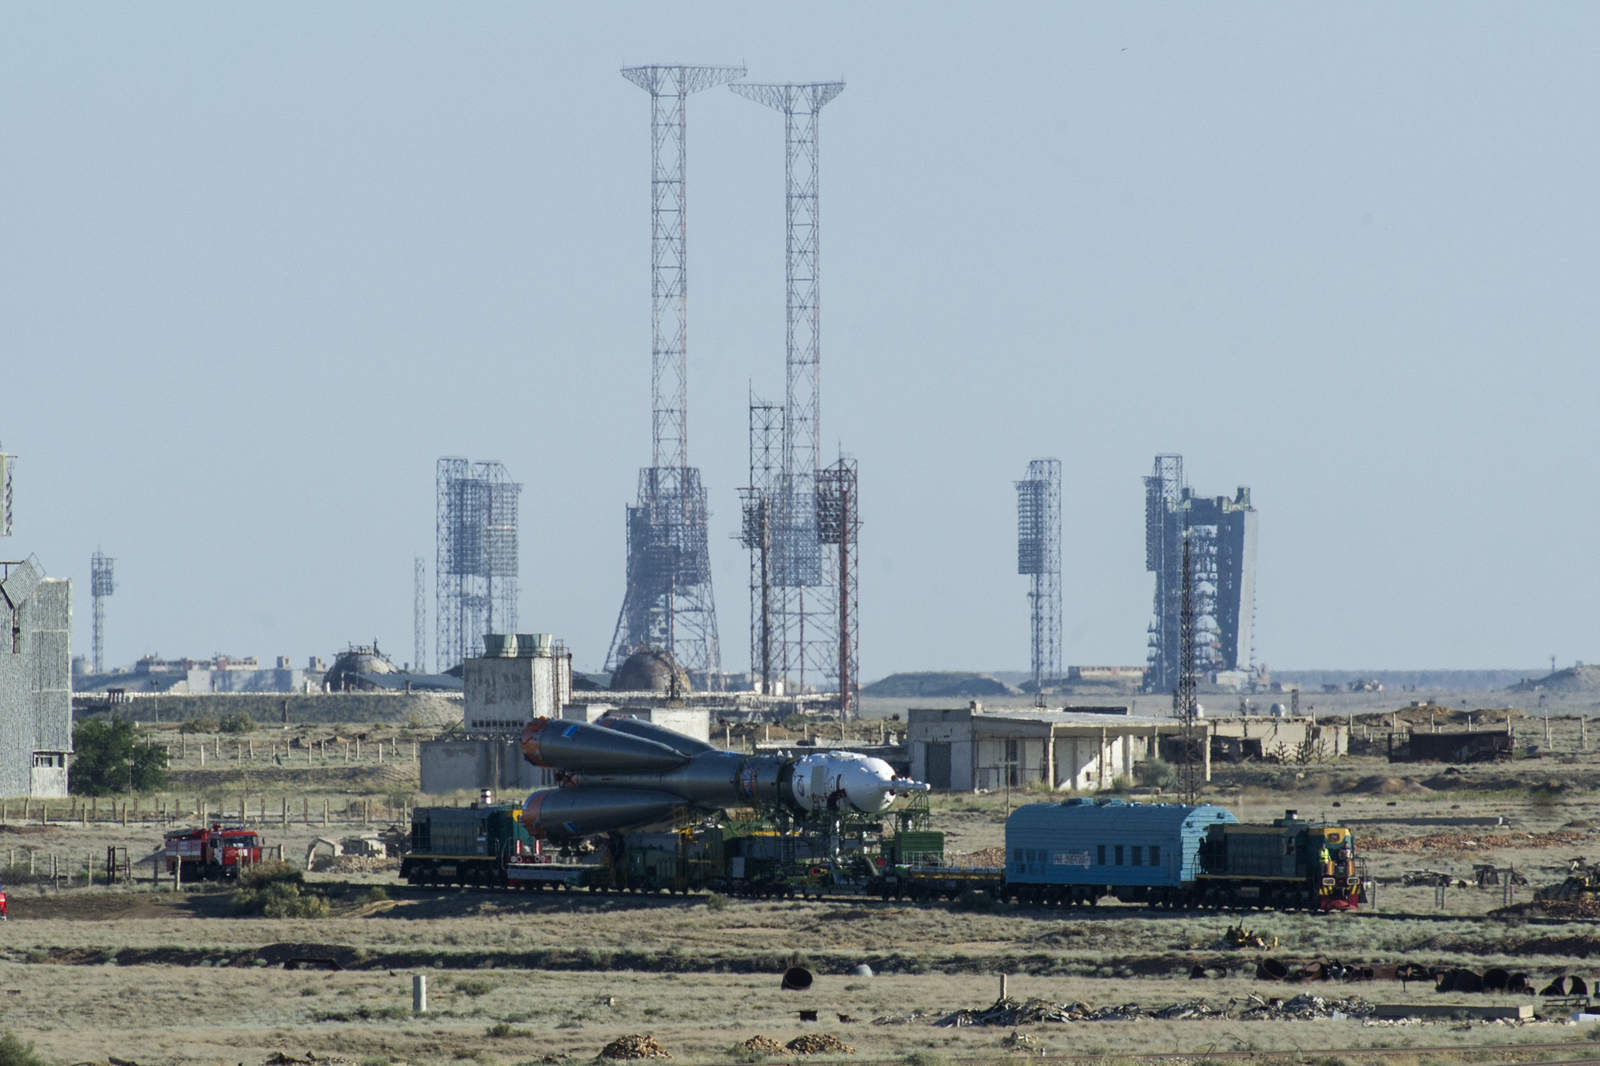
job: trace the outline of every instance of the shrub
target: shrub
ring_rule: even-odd
[[[46,1061],[35,1053],[33,1041],[25,1044],[8,1029],[0,1037],[0,1066],[47,1066]]]
[[[907,1053],[902,1060],[903,1066],[948,1066],[948,1060],[944,1057],[933,1052],[918,1049]]]
[[[358,906],[363,906],[388,900],[389,895],[383,886],[373,886],[357,897],[355,901]]]
[[[303,891],[300,872],[289,863],[261,863],[240,874],[241,887],[230,900],[236,916],[259,916],[269,918],[323,918],[329,914],[329,904],[324,896]],[[257,875],[251,883],[246,884],[246,874]]]
[[[485,995],[493,991],[498,987],[496,983],[483,979],[472,978],[458,981],[455,987],[464,994],[476,998]]]
[[[252,716],[245,712],[241,711],[223,718],[218,725],[218,732],[235,734],[252,732],[257,729],[257,725]]]
[[[1159,758],[1137,764],[1136,771],[1141,783],[1147,787],[1158,788],[1165,792],[1175,789],[1178,784],[1177,768]]]
[[[83,722],[73,728],[74,754],[70,787],[73,793],[93,796],[126,793],[131,786],[138,791],[162,790],[166,784],[165,753],[161,748],[139,742],[132,723],[119,719],[101,718]]]
[[[179,732],[184,734],[213,733],[218,731],[218,722],[213,718],[203,716],[185,720],[179,727]]]
[[[709,911],[720,911],[726,909],[729,904],[729,900],[726,896],[716,893],[710,893],[705,900],[705,905]]]
[[[272,860],[239,869],[238,883],[241,888],[250,889],[260,888],[275,883],[302,884],[304,879],[302,871],[296,865],[280,860]]]

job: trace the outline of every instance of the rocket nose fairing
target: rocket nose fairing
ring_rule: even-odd
[[[872,814],[888,809],[896,796],[928,789],[928,785],[895,776],[887,762],[849,751],[825,751],[797,758],[781,755],[748,755],[726,751],[659,726],[611,715],[593,724],[538,718],[526,727],[521,744],[528,762],[559,771],[563,785],[529,795],[521,821],[534,835],[560,841],[656,823],[691,805],[712,810],[748,806],[786,806],[802,812],[849,811]]]

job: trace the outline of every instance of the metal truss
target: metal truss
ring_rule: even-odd
[[[426,673],[426,622],[427,618],[425,601],[426,585],[426,573],[425,560],[420,556],[414,556],[414,585],[413,608],[414,638],[414,656],[412,668],[415,673]]]
[[[115,592],[114,560],[97,550],[91,557],[92,634],[92,657],[93,669],[96,674],[104,673],[104,611],[103,600]]]
[[[1055,459],[1040,459],[1030,462],[1026,478],[1016,483],[1018,514],[1018,573],[1030,576],[1032,681],[1036,692],[1042,692],[1044,682],[1062,677],[1061,656],[1062,610],[1061,581],[1061,462]]]
[[[721,663],[706,539],[707,511],[698,469],[688,466],[687,381],[686,156],[686,102],[689,95],[745,76],[743,66],[649,65],[622,69],[623,76],[651,94],[652,314],[652,465],[640,471],[638,502],[627,510],[627,589],[606,661],[608,671],[618,668],[629,654],[644,647],[663,647],[702,684],[720,685]]]
[[[446,457],[438,460],[436,471],[436,663],[441,672],[483,652],[485,634],[515,632],[517,624],[518,574],[518,517],[521,483],[512,482],[503,464],[496,461],[470,463],[466,458]]]
[[[846,720],[857,716],[860,681],[859,658],[858,534],[860,526],[858,468],[855,459],[842,457],[818,475],[817,507],[819,539],[829,557],[835,581],[835,607],[837,614],[837,638],[834,677],[838,692],[841,717]]]
[[[740,490],[742,516],[740,542],[750,553],[750,663],[759,693],[775,695],[774,681],[784,676],[781,636],[781,603],[774,576],[774,531],[778,495],[782,488],[783,436],[783,407],[751,398],[749,406],[749,484]]]
[[[786,384],[784,416],[782,483],[775,500],[777,513],[773,579],[780,589],[784,672],[802,691],[837,675],[837,643],[833,632],[838,606],[837,576],[824,559],[817,518],[818,475],[821,468],[820,435],[820,272],[819,111],[843,90],[844,82],[795,84],[732,84],[731,91],[782,112],[785,118],[786,203]]]

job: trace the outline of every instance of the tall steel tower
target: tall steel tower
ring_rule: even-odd
[[[721,666],[706,533],[707,511],[699,469],[688,465],[687,396],[686,146],[686,100],[690,94],[744,77],[745,68],[656,65],[624,68],[622,75],[651,94],[652,162],[652,465],[640,471],[637,504],[627,509],[627,581],[624,599],[605,666],[614,672],[631,652],[646,647],[665,647],[686,670],[718,685]]]
[[[412,668],[415,673],[426,673],[426,623],[427,617],[425,601],[426,583],[426,568],[423,556],[414,556],[414,584],[413,607],[414,639],[414,658]]]
[[[1042,692],[1046,681],[1061,678],[1061,513],[1060,498],[1061,464],[1057,459],[1038,459],[1030,462],[1026,479],[1016,482],[1018,523],[1018,573],[1030,576],[1032,678],[1035,692]]]
[[[92,638],[92,657],[93,669],[96,674],[104,673],[103,637],[104,633],[104,599],[115,592],[114,569],[114,560],[97,550],[91,557]]]
[[[817,480],[821,469],[820,402],[820,278],[819,111],[845,88],[843,82],[797,84],[731,84],[733,92],[782,112],[785,119],[786,175],[786,391],[784,408],[783,477],[776,504],[774,581],[781,591],[780,619],[783,670],[803,688],[839,680],[838,602],[837,573],[825,563],[817,522]]]
[[[761,694],[774,695],[782,674],[780,617],[773,571],[775,539],[776,503],[782,487],[783,435],[783,408],[751,397],[749,405],[749,483],[740,489],[742,518],[741,543],[750,553],[750,658],[752,675],[759,678],[755,686]]]
[[[818,537],[830,561],[835,590],[836,628],[836,676],[841,720],[856,717],[859,685],[858,536],[860,525],[857,463],[853,458],[841,457],[838,461],[819,472],[817,486],[817,519]]]
[[[0,451],[0,536],[12,536],[12,483],[13,469],[16,457]]]
[[[437,635],[436,664],[442,672],[483,651],[485,633],[514,633],[517,625],[518,515],[521,484],[511,481],[504,465],[495,461],[471,463],[466,458],[446,457],[438,460],[436,476],[436,625]]]

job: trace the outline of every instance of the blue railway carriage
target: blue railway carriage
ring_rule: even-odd
[[[1035,803],[1016,809],[1005,822],[1006,851],[1005,894],[1020,903],[1039,905],[1091,905],[1107,895],[1127,903],[1141,902],[1160,906],[1194,906],[1197,901],[1194,887],[1199,871],[1200,851],[1211,827],[1238,824],[1233,813],[1212,805],[1129,804],[1117,799],[1095,800],[1076,798],[1059,803]]]

